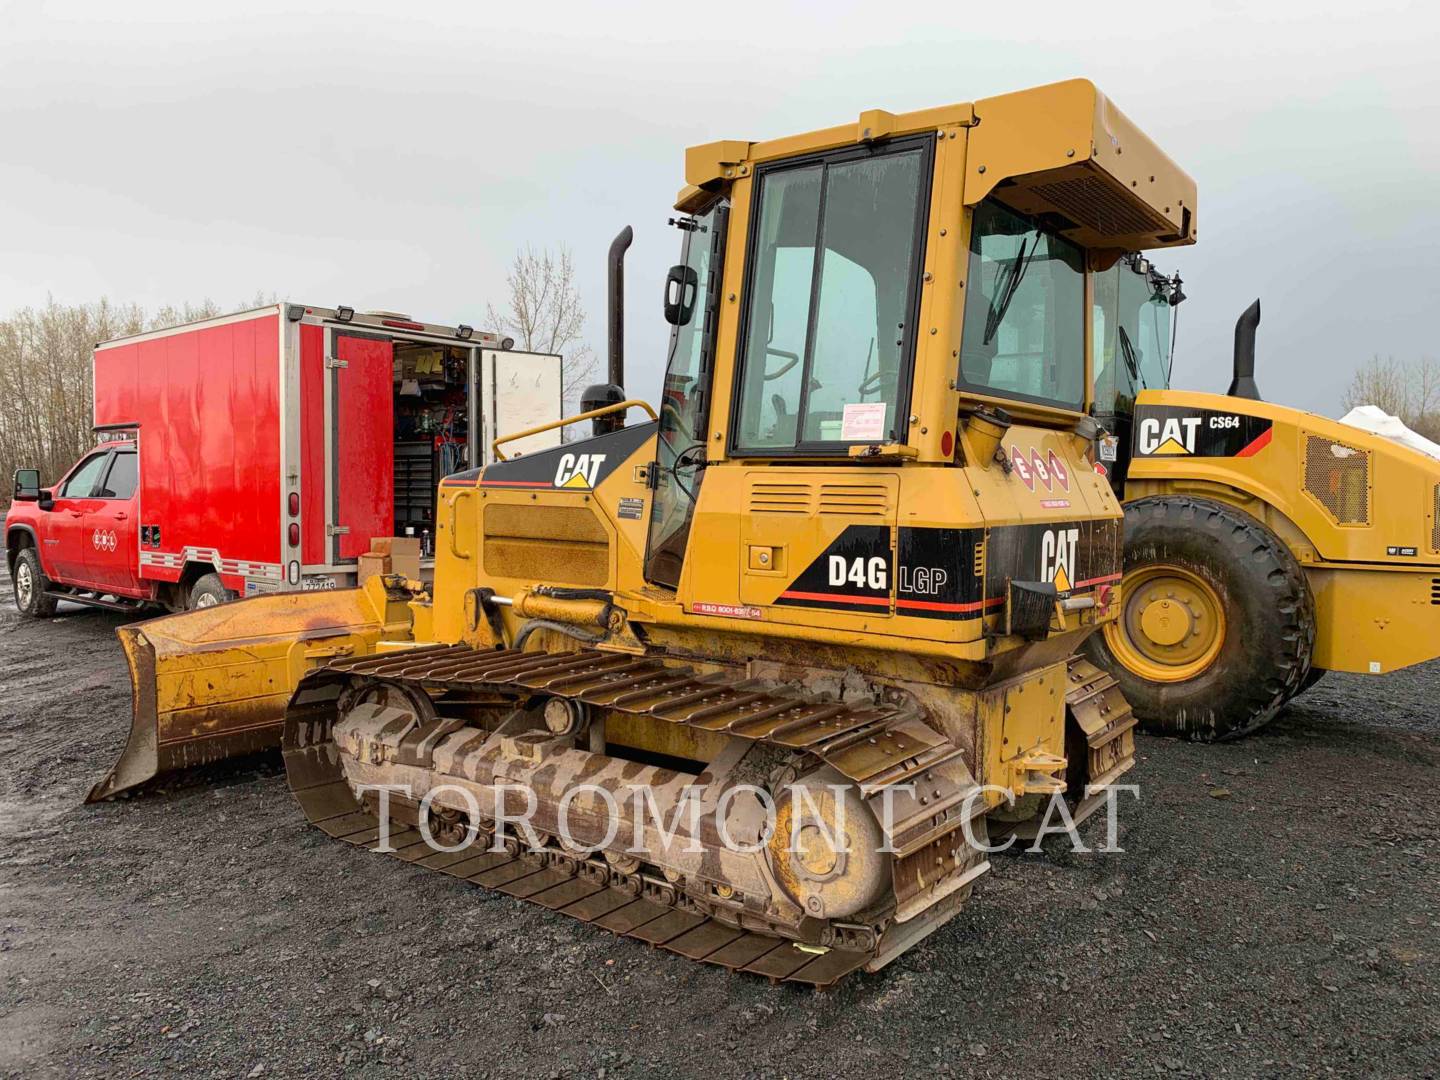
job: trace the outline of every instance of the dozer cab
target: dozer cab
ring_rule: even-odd
[[[1058,806],[1082,817],[1133,763],[1133,718],[1111,677],[1077,655],[1083,641],[1119,614],[1121,505],[1094,465],[1101,429],[1091,417],[1091,266],[1112,264],[1120,253],[1194,241],[1195,184],[1088,82],[1076,81],[904,115],[875,110],[826,130],[765,142],[723,141],[690,148],[676,209],[680,259],[667,276],[664,313],[673,330],[658,410],[624,397],[621,268],[629,230],[612,246],[610,383],[587,390],[584,411],[562,425],[591,424],[589,437],[441,481],[433,592],[418,595],[396,578],[326,597],[263,598],[129,628],[121,634],[136,682],[133,770],[121,769],[96,795],[223,741],[231,723],[251,733],[285,696],[282,744],[289,780],[307,816],[329,834],[515,895],[702,961],[819,986],[885,964],[952,917],[986,869],[986,835],[1028,829]],[[652,418],[621,426],[632,406]]]
[[[1095,279],[1095,417],[1112,435],[1101,444],[1101,463],[1125,504],[1125,572],[1118,617],[1086,642],[1085,653],[1118,679],[1137,716],[1149,730],[1204,740],[1239,736],[1260,726],[1328,671],[1380,675],[1440,656],[1440,461],[1385,438],[1320,416],[1262,401],[1254,376],[1258,299],[1236,322],[1232,382],[1225,396],[1170,389],[1174,306],[1184,299],[1179,280],[1159,274],[1143,256],[1131,252]]]

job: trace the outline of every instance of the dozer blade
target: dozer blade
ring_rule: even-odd
[[[109,773],[91,789],[86,802],[96,802],[140,785],[161,773],[278,746],[285,706],[306,671],[335,657],[371,653],[382,639],[409,637],[408,613],[403,603],[388,598],[377,577],[366,588],[273,594],[120,627],[117,632],[127,660],[132,686],[132,724],[125,747]]]

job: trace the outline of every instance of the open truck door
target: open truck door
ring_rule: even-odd
[[[331,524],[328,531],[332,539],[331,558],[334,563],[350,562],[369,549],[372,537],[390,537],[394,530],[394,460],[393,456],[394,402],[392,394],[395,341],[373,335],[335,331],[329,368],[330,382],[330,430]]]

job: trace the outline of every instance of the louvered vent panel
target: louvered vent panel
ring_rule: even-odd
[[[1434,491],[1431,542],[1432,551],[1440,553],[1440,484],[1437,484]]]
[[[887,516],[889,511],[889,493],[883,484],[857,482],[853,483],[827,483],[820,485],[819,508],[820,513],[843,514],[849,516],[868,516],[882,518]]]
[[[1370,521],[1370,456],[1368,452],[1327,438],[1307,433],[1303,475],[1303,488],[1322,505],[1338,525],[1368,525]]]
[[[1089,175],[1033,185],[1031,190],[1078,223],[1085,225],[1106,236],[1118,236],[1162,230],[1168,233],[1174,229],[1165,219],[1131,200],[1115,185],[1097,176]]]
[[[814,512],[814,492],[811,485],[805,482],[751,481],[749,488],[747,508],[750,513],[791,514],[809,515]]]

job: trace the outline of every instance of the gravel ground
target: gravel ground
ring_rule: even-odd
[[[398,1076],[889,1075],[1269,1075],[1319,1073],[1434,1076],[1440,1068],[1440,834],[1432,802],[1440,775],[1440,663],[1378,680],[1330,675],[1262,733],[1236,745],[1204,747],[1141,737],[1140,803],[1121,806],[1121,853],[1001,856],[961,915],[881,974],[856,977],[826,995],[700,966],[510,899],[332,841],[304,823],[285,787],[278,752],[190,772],[136,798],[91,808],[80,801],[120,747],[129,716],[128,679],[113,633],[122,616],[74,610],[42,623],[22,622],[6,602],[0,623],[0,1075]],[[1085,827],[1096,844],[1104,822]]]

